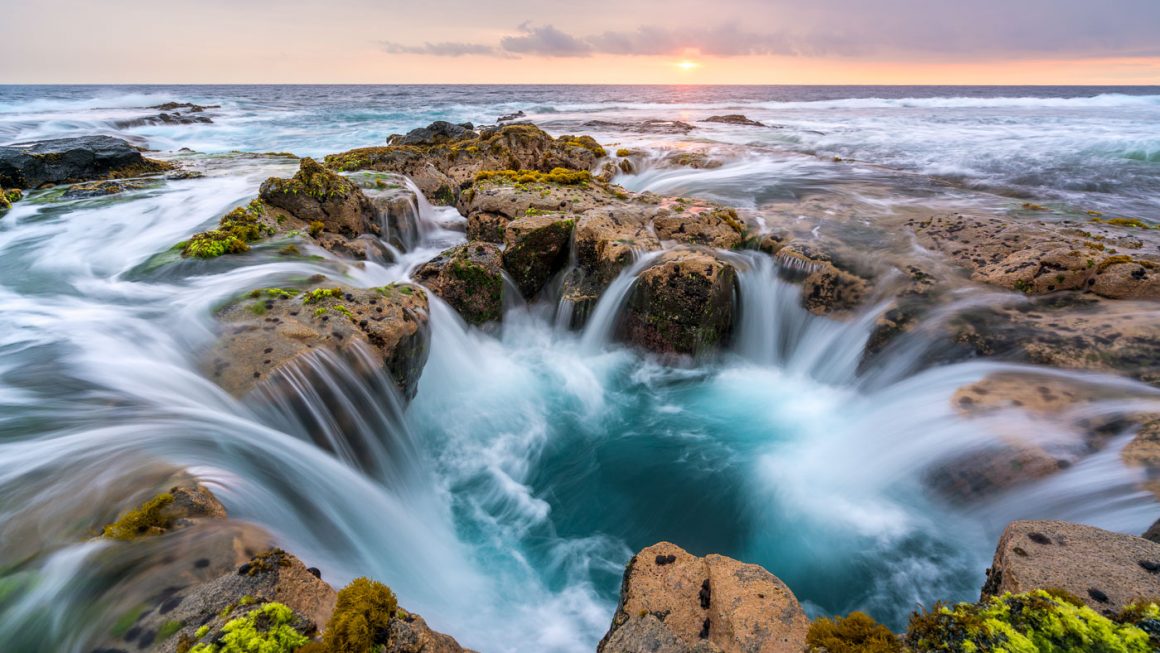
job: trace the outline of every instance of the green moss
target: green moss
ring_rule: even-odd
[[[534,170],[488,170],[479,172],[475,178],[477,182],[491,180],[516,184],[543,183],[549,183],[563,185],[584,185],[592,181],[591,173],[586,170],[570,170],[562,168],[555,168],[547,173]]]
[[[899,653],[903,650],[901,642],[890,630],[862,612],[854,612],[846,617],[822,618],[811,623],[806,641],[810,651],[825,651],[829,653]]]
[[[241,617],[229,621],[223,628],[223,633],[217,642],[195,645],[189,653],[290,653],[309,642],[309,638],[299,632],[293,627],[294,615],[290,608],[280,603],[272,602],[265,604]]]
[[[1022,203],[1022,210],[1035,211],[1047,211],[1048,209],[1044,206],[1029,202]]]
[[[175,500],[170,493],[161,493],[120,517],[117,521],[104,527],[102,535],[107,538],[119,540],[131,540],[146,536],[160,534],[172,527],[172,518],[165,509]]]
[[[325,227],[325,223],[321,221],[312,221],[309,226],[308,232],[311,237],[316,237],[323,232]]]
[[[239,573],[251,577],[266,573],[271,572],[283,567],[289,567],[290,563],[286,553],[281,548],[275,548],[255,556],[239,570]],[[249,605],[245,601],[247,597],[243,597],[239,601],[239,605]],[[250,597],[251,603],[254,597]]]
[[[249,243],[257,241],[274,233],[274,229],[262,220],[265,207],[261,200],[255,199],[245,208],[239,207],[229,212],[220,220],[218,228],[196,234],[187,241],[182,249],[182,256],[200,258],[214,258],[227,254],[242,253],[249,250]]]
[[[366,578],[357,578],[339,592],[334,612],[325,630],[323,640],[328,651],[358,653],[373,651],[377,646],[386,644],[389,625],[397,609],[397,601],[395,595],[387,586]]]
[[[119,638],[123,636],[138,620],[147,607],[139,607],[120,616],[114,624],[110,632],[114,637]]]
[[[633,156],[639,153],[638,151],[633,149],[627,148],[620,148],[616,150],[616,156],[623,158]]]
[[[200,639],[204,637],[209,633],[210,629],[210,625],[203,625],[197,629],[194,634],[195,639]]]
[[[1145,653],[1151,650],[1148,634],[1136,625],[1117,623],[1099,614],[1085,605],[1076,605],[1041,589],[1023,594],[992,597],[978,604],[938,605],[930,612],[913,615],[906,637],[906,645],[917,651],[971,653],[978,651],[1004,651],[1008,653],[1062,653],[1074,651],[1109,653]]]
[[[274,288],[255,289],[251,291],[250,298],[258,298],[264,296],[271,297],[277,299],[289,299],[297,296],[299,292],[295,290],[285,290],[281,288],[272,287]]]
[[[331,171],[311,158],[302,158],[298,172],[291,179],[271,178],[263,185],[266,194],[306,195],[319,201],[323,201],[347,195],[355,188],[353,182]]]
[[[1105,224],[1111,225],[1144,229],[1150,229],[1149,225],[1141,220],[1136,218],[1125,218],[1120,217],[1103,220],[1095,219],[1092,221],[1101,221]]]
[[[330,308],[332,310],[345,316],[352,321],[356,320],[354,314],[344,305],[339,304]]]
[[[162,624],[157,633],[156,640],[160,642],[168,639],[178,632],[184,625],[181,621],[173,620],[169,620]]]
[[[553,211],[543,210],[535,208],[529,208],[525,210],[524,215],[529,217],[533,216],[537,216],[548,215],[553,213]]]
[[[288,244],[279,250],[279,255],[286,256],[300,256],[301,252],[299,248],[294,244]]]
[[[304,303],[311,304],[319,302],[329,298],[343,298],[343,291],[339,288],[323,288],[311,290],[305,293]]]
[[[1103,259],[1098,265],[1097,272],[1101,272],[1114,265],[1127,263],[1131,263],[1133,259],[1128,255],[1116,255]]]
[[[19,189],[10,189],[6,190],[0,189],[0,211],[4,211],[11,208],[11,204],[23,199],[23,192]]]

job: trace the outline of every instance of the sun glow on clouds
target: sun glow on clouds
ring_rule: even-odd
[[[700,68],[701,64],[697,62],[689,60],[682,60],[674,64],[680,71],[685,72],[690,72]]]

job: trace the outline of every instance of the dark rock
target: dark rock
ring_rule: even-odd
[[[748,126],[761,127],[766,127],[768,126],[758,121],[752,120],[741,114],[728,114],[724,115],[718,115],[712,116],[701,121],[702,122]]]
[[[436,121],[426,127],[414,129],[404,136],[394,135],[387,140],[389,145],[435,145],[470,139],[477,137],[472,125],[468,123],[458,125],[443,121]]]
[[[520,218],[509,222],[505,229],[505,250],[503,254],[503,264],[524,297],[529,300],[533,299],[548,281],[567,264],[570,240],[575,221],[559,215],[540,215]]]
[[[171,169],[169,164],[148,159],[124,140],[106,136],[83,137],[59,139],[0,147],[0,188],[36,188],[46,184],[70,183],[99,179],[135,177]]]
[[[592,120],[584,123],[584,126],[610,131],[652,134],[686,134],[696,128],[687,122],[653,119],[649,119],[638,122],[618,121]]]
[[[519,110],[513,113],[500,116],[497,120],[498,123],[508,122],[516,120],[522,118],[526,117],[525,111]]]
[[[732,265],[722,260],[713,251],[679,248],[663,253],[655,263],[641,272],[630,294],[622,328],[624,340],[653,352],[668,354],[696,355],[710,352],[729,343],[732,334],[736,301],[736,271]]]
[[[415,281],[425,286],[449,304],[468,323],[477,325],[501,320],[503,307],[503,258],[500,250],[495,244],[473,241],[447,250],[420,267],[412,274]]]

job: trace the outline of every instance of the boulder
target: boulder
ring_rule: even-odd
[[[134,177],[161,172],[173,168],[170,164],[146,158],[126,141],[108,136],[91,136],[51,140],[0,147],[0,188],[37,188],[47,184],[70,183],[90,180]]]
[[[606,185],[590,183],[581,176],[576,177],[579,183],[561,183],[549,175],[543,176],[541,181],[517,182],[506,176],[485,176],[477,180],[461,194],[457,207],[467,219],[468,239],[499,243],[504,242],[505,226],[512,220],[527,216],[561,213],[575,215],[598,207],[621,203],[616,191]],[[554,178],[572,182],[571,176],[558,177]]]
[[[461,190],[469,186],[479,172],[487,170],[531,170],[545,172],[558,168],[570,170],[590,170],[599,158],[605,156],[604,150],[590,138],[565,136],[556,139],[532,124],[511,124],[479,130],[475,135],[456,140],[407,145],[402,144],[358,149],[326,156],[325,162],[328,167],[339,171],[374,170],[407,175],[433,203],[448,205],[455,204]]]
[[[495,244],[473,241],[446,250],[430,261],[417,268],[412,276],[416,282],[425,286],[445,301],[470,324],[478,325],[500,320],[503,312],[503,255]]]
[[[526,300],[533,300],[544,285],[567,264],[572,233],[575,221],[559,214],[555,215],[536,215],[519,218],[508,223],[505,229],[503,265]]]
[[[273,379],[280,384],[283,372],[308,368],[310,355],[317,350],[332,351],[354,363],[357,370],[369,375],[384,369],[406,399],[413,396],[428,354],[429,339],[427,298],[423,289],[407,284],[395,284],[377,288],[357,289],[320,285],[303,292],[278,288],[258,289],[221,311],[222,335],[206,357],[203,366],[211,378],[234,396],[244,396],[257,386]],[[375,366],[371,369],[362,369],[368,361]]]
[[[713,251],[682,248],[667,251],[654,263],[640,273],[630,293],[621,328],[624,341],[657,353],[692,355],[707,353],[729,343],[733,328],[736,305],[736,271],[732,265],[722,260]]]
[[[378,235],[382,233],[378,212],[372,203],[354,182],[327,169],[310,158],[303,158],[300,163],[300,168],[292,179],[269,178],[260,186],[259,197],[267,205],[284,210],[306,223],[314,225],[316,231],[325,231],[352,238],[365,234]]]
[[[1139,537],[1111,532],[1089,526],[1060,521],[1016,521],[1008,525],[1000,540],[982,592],[983,597],[1025,592],[1036,589],[1062,589],[1078,597],[1097,612],[1111,616],[1136,599],[1160,596],[1160,544]]]
[[[699,210],[682,208],[681,212],[667,212],[656,217],[653,222],[657,237],[663,241],[674,241],[694,245],[701,245],[724,249],[734,249],[742,244],[747,230],[734,209],[704,207]]]
[[[642,550],[629,562],[624,575],[619,603],[609,630],[598,646],[599,653],[673,653],[689,651],[735,653],[798,653],[804,649],[809,620],[788,587],[763,568],[717,555],[699,558],[670,543],[663,542]]]
[[[752,120],[741,114],[727,114],[725,115],[715,115],[702,120],[701,122],[726,124],[743,126],[766,127],[768,126],[758,121]]]
[[[462,125],[454,124],[444,121],[436,121],[425,127],[415,129],[404,135],[393,135],[388,140],[388,145],[434,145],[472,139],[478,136],[471,125],[467,124]]]

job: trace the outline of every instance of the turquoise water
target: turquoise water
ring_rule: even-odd
[[[89,651],[121,613],[154,594],[166,578],[163,545],[134,547],[90,540],[94,528],[151,492],[169,467],[186,469],[211,484],[235,517],[265,527],[333,584],[368,574],[393,585],[404,604],[468,646],[485,651],[590,651],[609,625],[624,564],[635,550],[661,540],[762,564],[784,579],[814,615],[864,609],[897,627],[917,605],[976,597],[998,533],[1011,518],[1059,517],[1140,533],[1157,515],[1155,499],[1137,488],[1142,475],[1117,463],[1127,434],[1053,478],[984,500],[955,503],[929,489],[928,477],[946,463],[1017,433],[1031,441],[1078,439],[1077,420],[1155,408],[1157,391],[1123,380],[1044,371],[1115,389],[1114,397],[1058,419],[1033,419],[1015,411],[967,421],[950,406],[955,389],[997,371],[1025,369],[1002,361],[919,366],[933,342],[906,339],[888,360],[859,370],[860,355],[880,306],[844,322],[808,315],[770,258],[731,253],[741,273],[740,330],[722,359],[693,366],[668,366],[608,341],[619,292],[628,291],[631,275],[618,280],[584,333],[561,330],[554,302],[510,306],[501,330],[468,329],[447,306],[434,301],[432,352],[414,401],[405,410],[382,383],[361,384],[336,360],[315,361],[364,418],[356,430],[305,424],[291,413],[229,398],[198,370],[198,355],[213,342],[214,308],[253,287],[283,285],[319,272],[360,287],[402,280],[413,266],[463,237],[456,212],[416,202],[426,238],[395,265],[349,266],[320,250],[318,260],[289,262],[258,251],[246,257],[158,266],[156,256],[253,196],[263,178],[291,173],[294,165],[219,153],[240,149],[322,153],[370,143],[437,117],[480,121],[522,107],[556,133],[575,132],[585,118],[698,117],[730,107],[786,127],[758,133],[715,127],[689,137],[599,133],[602,142],[632,144],[656,153],[672,147],[716,147],[726,164],[708,171],[650,169],[617,181],[636,189],[715,197],[754,207],[809,193],[835,193],[889,180],[908,202],[1000,202],[993,193],[1011,185],[1070,201],[1147,209],[1155,204],[1149,158],[1108,154],[1134,138],[1133,152],[1154,149],[1155,90],[925,89],[673,89],[208,88],[0,88],[0,141],[112,130],[110,123],[167,99],[222,104],[214,125],[143,128],[116,132],[162,151],[206,167],[206,178],[166,182],[110,200],[66,200],[36,192],[0,220],[0,492],[0,638],[20,651]],[[1043,134],[1020,142],[1026,157],[1070,162],[1008,168],[1013,129]],[[967,182],[933,192],[926,184],[940,162],[958,165]],[[333,455],[310,438],[320,429],[358,455]],[[866,164],[831,166],[824,155],[850,149]],[[970,122],[960,148],[925,153]],[[325,416],[332,408],[306,391],[300,400]],[[1079,173],[1102,191],[1076,191],[1071,184]],[[1116,121],[1118,128],[1093,134],[1093,121]],[[1061,121],[1058,131],[1036,127],[1046,115]]]

